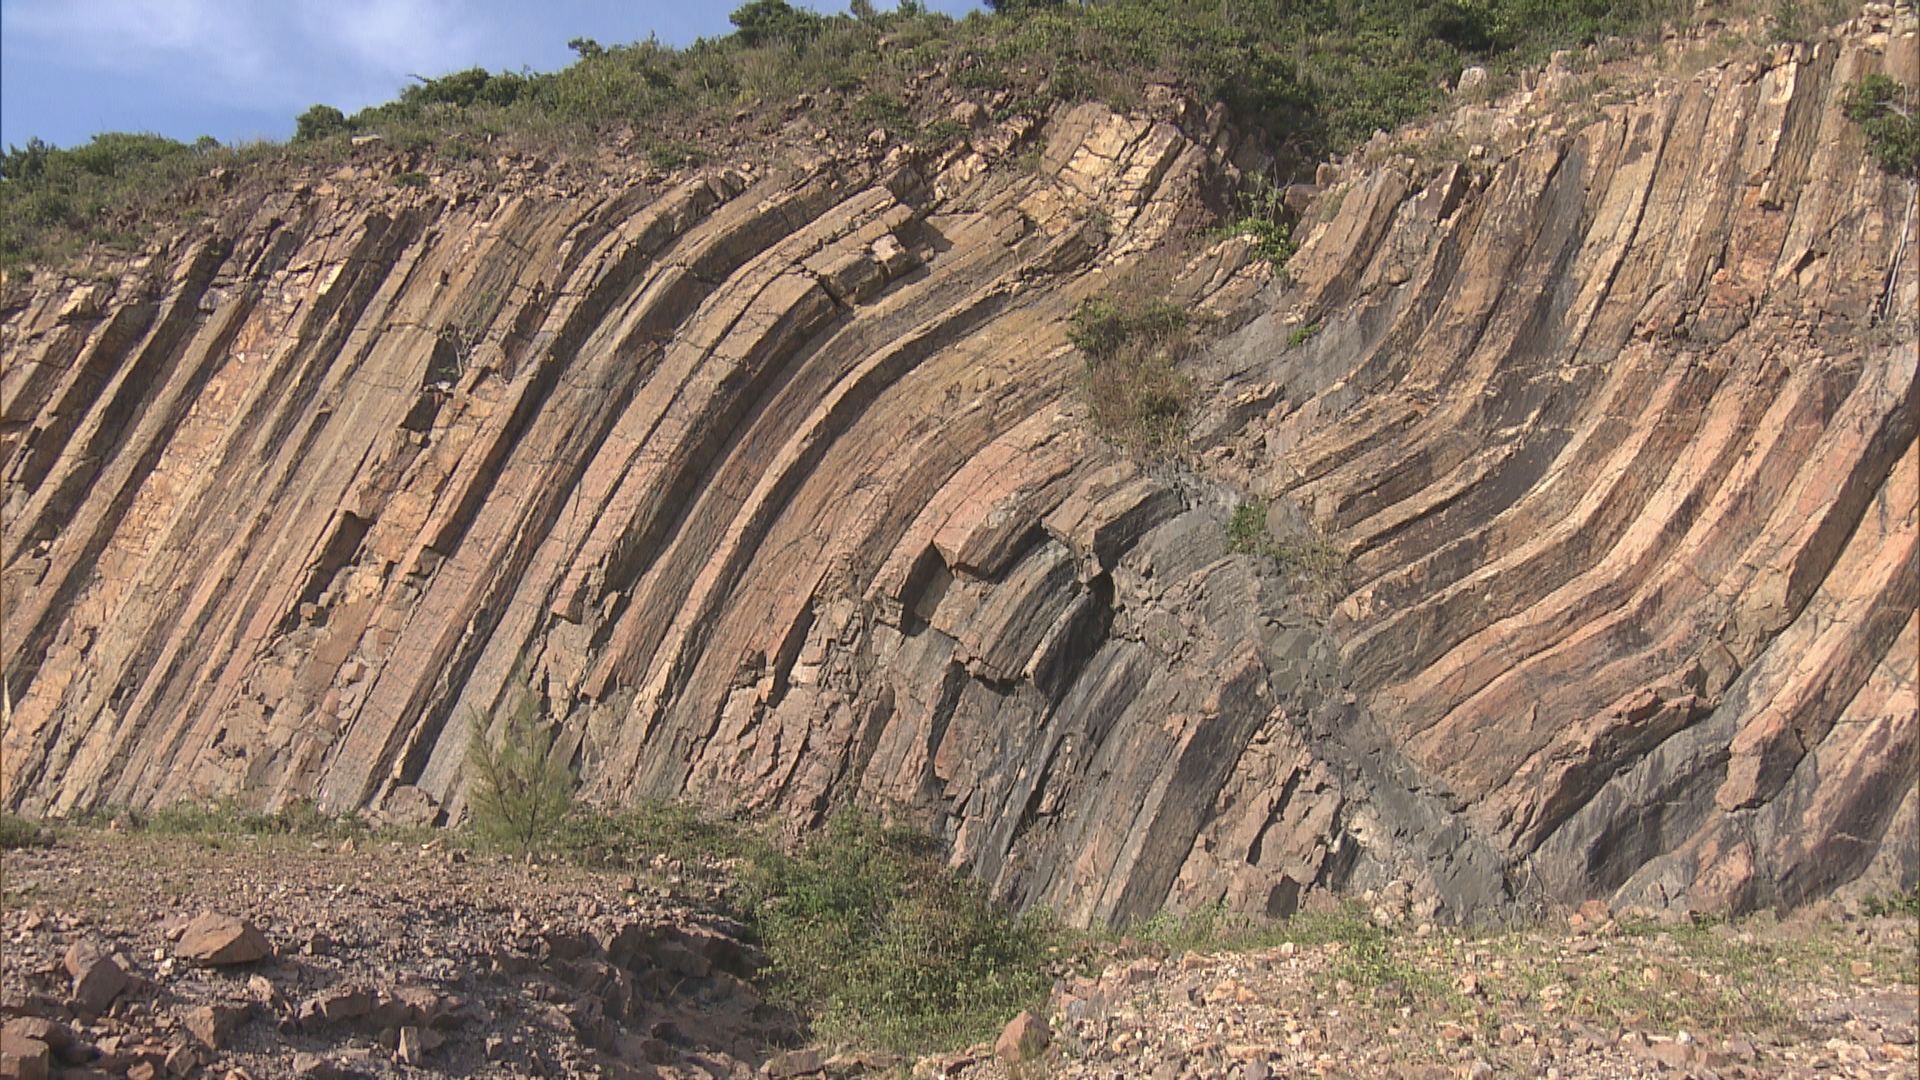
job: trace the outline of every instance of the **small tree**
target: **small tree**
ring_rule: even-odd
[[[538,703],[530,688],[521,683],[512,692],[513,701],[497,732],[490,738],[487,726],[477,712],[472,715],[468,762],[473,775],[468,794],[474,828],[482,840],[528,855],[543,845],[574,808],[576,782],[568,762],[554,754],[554,731],[538,717]]]
[[[744,44],[750,47],[781,41],[796,45],[808,42],[819,34],[827,23],[823,17],[807,10],[794,8],[783,0],[752,0],[731,13],[730,20],[736,28],[735,36]]]
[[[315,104],[296,118],[295,141],[312,141],[322,139],[348,130],[350,124],[339,108],[324,104]]]

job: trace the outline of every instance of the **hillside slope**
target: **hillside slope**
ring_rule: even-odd
[[[1166,99],[1125,117],[1096,106],[985,123],[944,154],[831,142],[785,166],[579,180],[525,162],[396,184],[416,163],[377,152],[312,183],[232,197],[221,223],[94,274],[39,279],[0,298],[3,356],[5,803],[44,813],[233,792],[410,815],[456,813],[472,717],[501,715],[522,680],[538,694],[596,798],[681,795],[811,817],[848,798],[888,805],[953,841],[954,855],[1007,898],[1097,923],[1212,902],[1279,913],[1308,891],[1406,882],[1421,906],[1459,916],[1545,896],[1722,910],[1800,901],[1853,880],[1911,885],[1920,870],[1915,668],[1920,639],[1914,188],[1871,164],[1837,99],[1865,71],[1920,74],[1910,7],[1831,40],[1645,81],[1612,105],[1558,65],[1521,101],[1465,109],[1401,158],[1386,143],[1335,170],[1282,281],[1239,239],[1197,244],[1237,150],[1219,117]],[[1186,461],[1141,464],[1089,433],[1067,324],[1082,301],[1113,291],[1166,297],[1216,323],[1217,342],[1187,364],[1201,397]],[[1282,546],[1326,542],[1347,554],[1336,574],[1233,548],[1228,516],[1257,495]]]

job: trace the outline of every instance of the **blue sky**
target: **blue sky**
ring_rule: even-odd
[[[731,30],[726,16],[741,1],[660,0],[0,0],[0,145],[21,144],[34,135],[60,146],[75,145],[102,131],[149,131],[187,141],[206,134],[228,143],[259,138],[284,139],[292,133],[294,116],[313,103],[333,104],[347,112],[392,98],[411,75],[433,76],[477,65],[496,70],[553,70],[573,59],[565,41],[584,35],[608,45],[641,40],[651,33],[676,46]],[[927,6],[956,14],[981,6],[976,0],[934,0]],[[845,10],[845,4],[814,0],[816,10]]]

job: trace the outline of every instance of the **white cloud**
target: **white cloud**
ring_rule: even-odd
[[[278,4],[212,0],[10,0],[4,7],[4,33],[30,38],[35,49],[52,50],[71,66],[122,75],[144,73],[167,79],[183,94],[205,100],[296,108],[321,100],[352,108],[392,97],[410,74],[433,75],[464,65],[476,54],[481,35],[461,7],[446,0],[287,0]]]
[[[434,76],[472,63],[480,44],[479,26],[459,6],[440,0],[338,0],[328,3],[306,0],[296,5],[295,23],[300,35],[354,74],[364,101],[389,98],[409,75]]]
[[[209,0],[22,0],[7,7],[7,33],[28,36],[80,66],[108,70],[141,69],[190,60],[209,64],[214,72],[238,79],[267,70],[267,46],[253,9],[242,6],[227,7]],[[208,69],[201,67],[180,72],[189,77]]]

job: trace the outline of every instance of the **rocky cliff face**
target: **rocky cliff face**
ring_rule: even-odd
[[[1560,66],[1520,101],[1463,110],[1440,130],[1334,169],[1283,281],[1239,240],[1194,241],[1236,150],[1217,119],[1167,102],[1129,118],[1095,106],[981,127],[947,154],[832,147],[781,167],[580,183],[523,168],[396,188],[384,158],[231,203],[223,220],[98,274],[9,286],[4,298],[4,801],[45,813],[233,792],[405,815],[456,813],[472,717],[498,716],[523,682],[539,696],[595,798],[692,796],[814,818],[844,800],[886,805],[951,839],[955,857],[1005,897],[1095,923],[1210,902],[1284,912],[1305,892],[1406,881],[1416,903],[1460,915],[1549,896],[1721,910],[1798,902],[1851,881],[1912,883],[1920,867],[1915,664],[1920,642],[1914,189],[1875,170],[1836,106],[1841,86],[1870,69],[1916,77],[1915,33],[1883,19],[1836,41],[1653,80],[1608,105]],[[1138,463],[1089,434],[1066,320],[1082,300],[1115,289],[1170,296],[1215,326],[1216,341],[1188,365],[1202,398],[1184,462]],[[1343,565],[1231,549],[1228,514],[1264,497],[1275,551],[1338,550]]]

